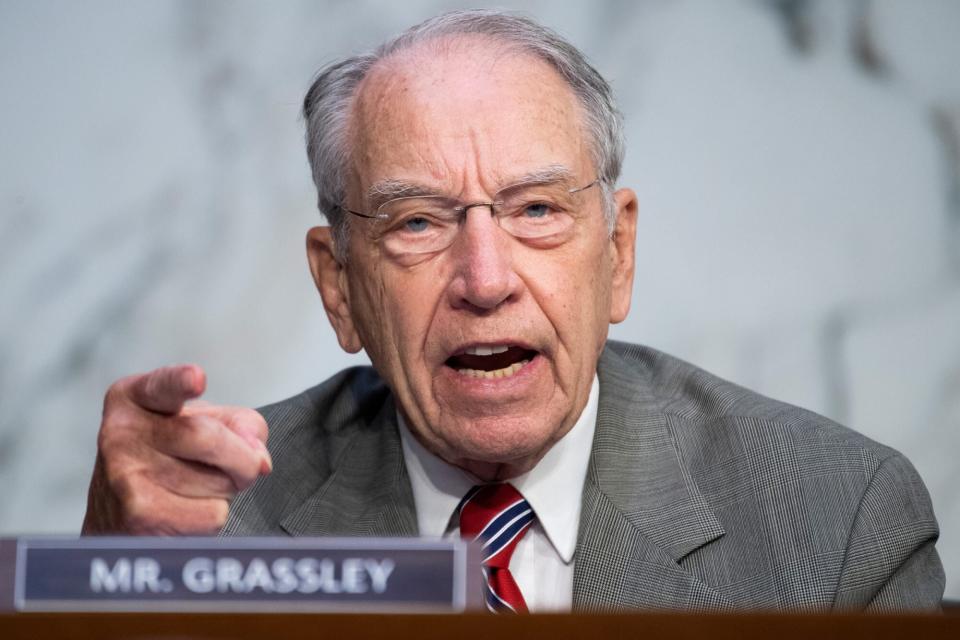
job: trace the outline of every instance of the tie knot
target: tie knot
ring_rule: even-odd
[[[483,565],[491,567],[506,568],[517,543],[532,523],[535,517],[529,504],[512,485],[506,483],[476,486],[463,499],[460,506],[460,529],[462,537],[471,540],[477,539],[483,542]]]

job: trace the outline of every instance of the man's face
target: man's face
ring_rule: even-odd
[[[621,221],[612,240],[603,215],[601,190],[596,187],[584,190],[573,233],[561,244],[548,246],[515,238],[501,228],[485,206],[468,209],[452,244],[443,251],[404,257],[385,252],[376,221],[353,218],[347,266],[317,259],[325,243],[309,242],[313,268],[342,345],[352,349],[360,343],[395,394],[412,432],[426,447],[450,462],[486,478],[507,477],[528,470],[576,421],[586,402],[610,321],[621,321],[628,308],[632,283],[635,198],[628,189],[615,194]],[[378,65],[360,88],[351,129],[354,163],[346,207],[369,213],[371,187],[399,180],[467,202],[489,202],[497,191],[532,173],[560,165],[580,187],[598,179],[578,103],[568,87],[550,66],[529,56],[503,52],[488,42],[461,42],[444,50],[417,48]]]

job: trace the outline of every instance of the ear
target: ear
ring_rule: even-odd
[[[620,189],[613,194],[617,215],[613,235],[610,241],[612,245],[612,278],[610,322],[614,324],[621,322],[625,319],[629,311],[631,303],[635,265],[636,228],[638,209],[636,193],[630,189]]]
[[[308,231],[306,239],[307,256],[313,278],[320,295],[328,318],[337,336],[340,346],[349,353],[355,353],[361,350],[362,344],[354,324],[351,311],[349,286],[345,266],[337,261],[331,227],[314,227]]]

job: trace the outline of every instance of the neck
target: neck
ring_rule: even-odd
[[[469,460],[460,460],[455,463],[456,466],[471,474],[483,482],[503,482],[524,474],[533,469],[542,457],[542,455],[532,459],[507,463],[488,462]]]

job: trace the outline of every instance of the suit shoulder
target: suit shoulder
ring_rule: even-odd
[[[676,430],[689,431],[718,445],[725,437],[737,438],[739,446],[749,446],[751,442],[760,450],[795,445],[810,456],[829,451],[830,457],[847,454],[851,460],[874,472],[887,458],[902,456],[898,452],[824,416],[791,404],[770,398],[719,377],[681,359],[645,346],[613,342],[609,349],[615,357],[620,359],[659,406],[660,411],[671,418]]]
[[[382,409],[390,394],[388,389],[374,369],[368,366],[359,366],[343,370],[317,385],[287,399],[259,408],[269,427],[268,447],[275,458],[300,451],[314,451],[328,459],[335,458],[340,450],[358,429],[369,425]]]
[[[257,408],[271,426],[284,427],[293,418],[307,419],[315,417],[323,417],[325,429],[335,431],[345,423],[353,423],[365,413],[375,414],[389,394],[388,388],[373,368],[369,366],[357,366],[342,370],[324,381],[289,398]]]
[[[629,411],[641,415],[616,435],[627,440],[620,448],[626,451],[638,450],[644,427],[663,425],[694,494],[703,500],[724,531],[723,536],[681,559],[683,565],[742,606],[779,608],[822,607],[897,609],[935,606],[943,590],[943,573],[934,545],[939,531],[928,492],[913,466],[903,455],[821,415],[762,396],[673,357],[646,347],[614,342],[604,355],[605,377],[618,396],[633,393],[618,416],[630,422]]]

